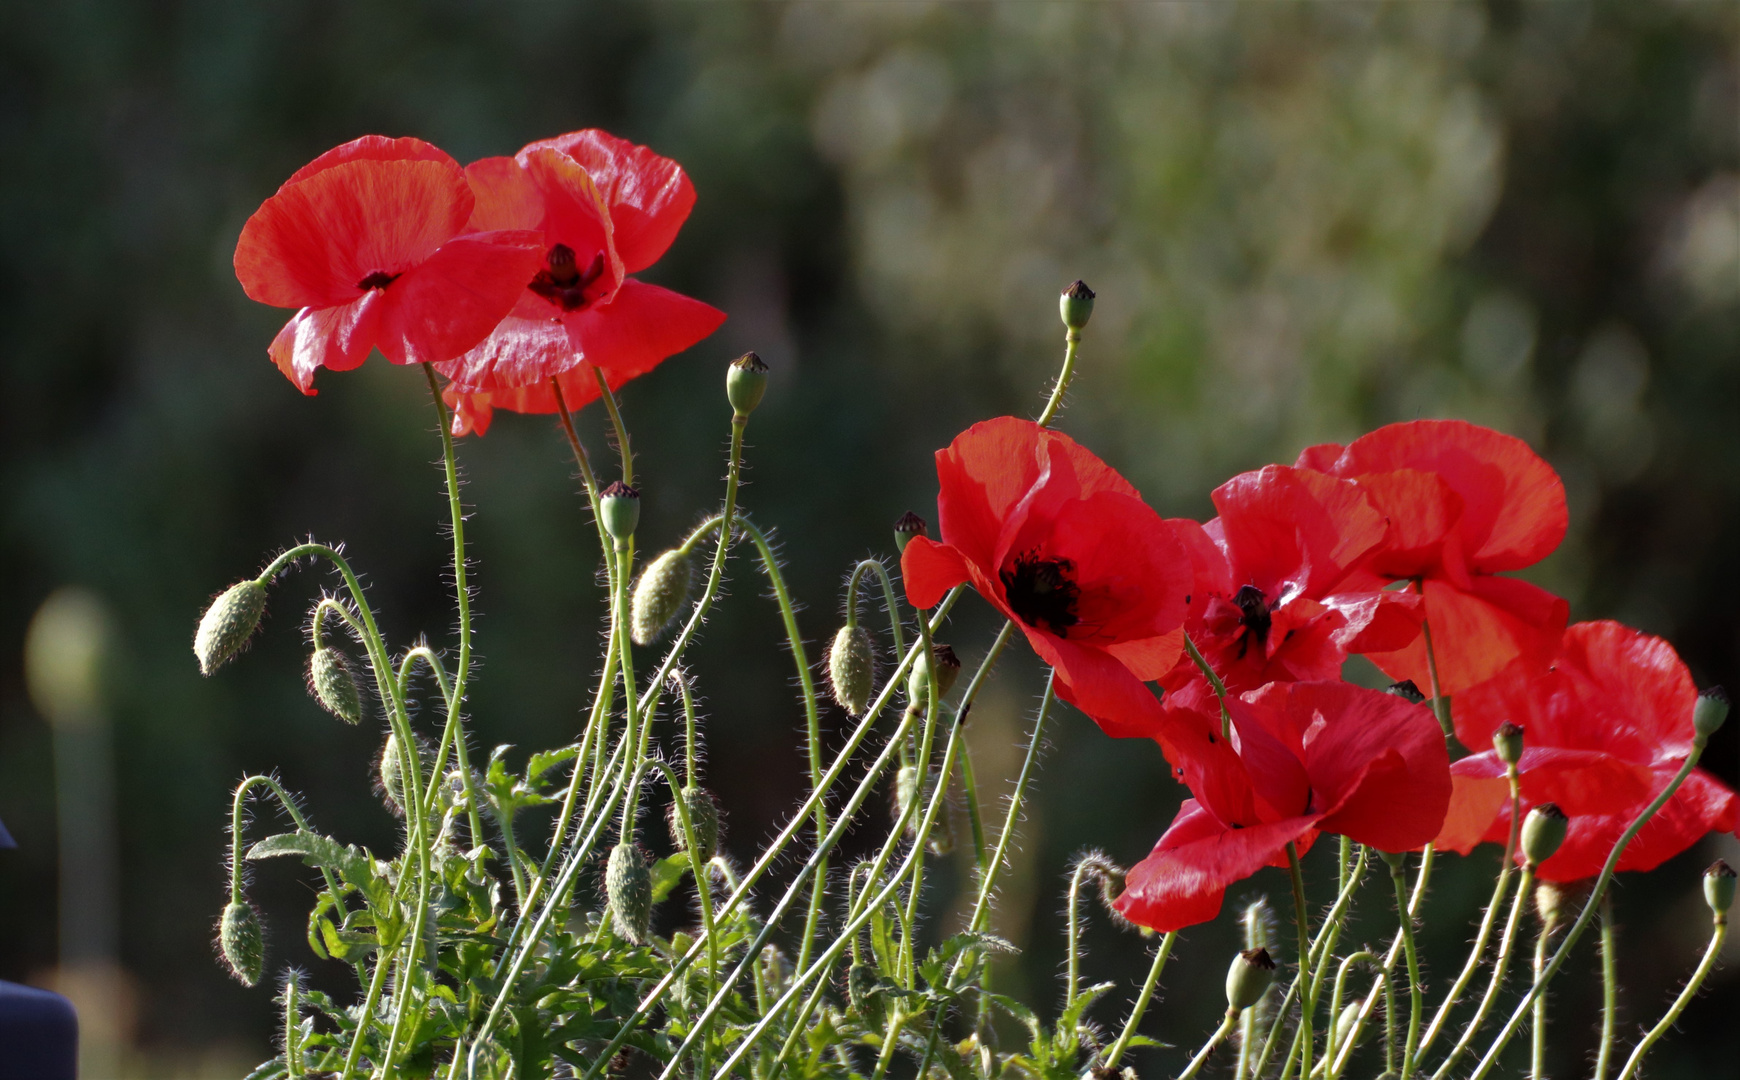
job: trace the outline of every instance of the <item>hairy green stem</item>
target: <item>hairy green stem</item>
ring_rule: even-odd
[[[1197,1075],[1218,1046],[1233,1030],[1239,1015],[1239,1010],[1229,1008],[1224,1016],[1223,1021],[1205,1044],[1192,1059],[1188,1065],[1178,1076],[1178,1080],[1186,1080]]]
[[[1671,1029],[1685,1009],[1701,988],[1721,954],[1728,930],[1728,917],[1723,912],[1714,919],[1710,941],[1697,968],[1681,992],[1658,1023],[1642,1038],[1631,1054],[1617,1080],[1634,1080],[1644,1057],[1652,1046]]]
[[[1611,893],[1602,898],[1600,913],[1600,954],[1603,982],[1603,1003],[1600,1042],[1593,1080],[1606,1080],[1610,1067],[1615,1038],[1617,1002],[1616,946]]]
[[[1432,1080],[1445,1080],[1485,1023],[1505,981],[1523,910],[1534,881],[1534,867],[1528,864],[1523,869],[1500,942],[1487,989],[1477,1007],[1476,1011],[1446,1059],[1433,1074]]]
[[[1118,1038],[1106,1056],[1102,1066],[1106,1070],[1114,1070],[1134,1037],[1157,988],[1161,976],[1167,964],[1177,936],[1177,932],[1169,932],[1164,935],[1137,999]]]

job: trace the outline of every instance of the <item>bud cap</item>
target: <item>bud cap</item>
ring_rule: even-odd
[[[1524,748],[1524,728],[1509,722],[1504,722],[1496,729],[1493,736],[1493,746],[1497,755],[1505,764],[1514,766],[1519,762]]]
[[[1226,993],[1229,1006],[1236,1011],[1252,1007],[1258,1002],[1273,980],[1276,964],[1265,948],[1258,947],[1236,954],[1229,969],[1226,980]]]
[[[258,580],[246,580],[231,587],[217,597],[204,614],[196,633],[194,648],[202,673],[208,676],[242,649],[259,625],[266,603],[266,587]]]
[[[614,481],[600,493],[600,513],[607,531],[617,542],[626,542],[632,537],[637,527],[640,513],[640,492],[620,481]]]
[[[1693,719],[1695,732],[1700,737],[1706,739],[1713,734],[1723,725],[1730,709],[1730,701],[1724,689],[1719,685],[1709,687],[1700,693],[1695,704]]]
[[[897,550],[903,553],[910,539],[916,536],[927,536],[928,523],[912,511],[908,511],[894,523],[894,536]]]
[[[1064,290],[1060,298],[1060,312],[1062,320],[1068,329],[1078,331],[1086,326],[1092,314],[1096,295],[1084,282],[1078,279]]]
[[[609,857],[606,876],[606,892],[609,909],[615,920],[618,932],[627,939],[638,944],[646,942],[650,925],[652,898],[651,874],[645,858],[635,844],[624,842],[613,848]]]
[[[1735,898],[1737,878],[1735,869],[1725,861],[1719,859],[1705,871],[1703,882],[1704,894],[1714,916],[1723,921]]]
[[[227,905],[221,918],[219,932],[220,951],[233,976],[246,987],[257,985],[263,973],[264,960],[262,927],[257,914],[251,904],[237,901]]]
[[[634,589],[631,605],[631,637],[635,644],[647,646],[655,642],[677,617],[688,599],[693,577],[693,559],[682,547],[662,553],[644,569]]]
[[[842,626],[835,637],[828,654],[828,671],[833,696],[838,704],[854,717],[862,716],[869,703],[874,688],[875,668],[874,645],[868,630],[861,626]]]
[[[1557,804],[1548,802],[1541,804],[1529,811],[1521,827],[1520,844],[1524,856],[1530,864],[1537,865],[1552,857],[1563,843],[1568,829],[1568,817]]]
[[[756,409],[761,402],[766,388],[768,367],[757,354],[751,351],[734,360],[728,368],[726,385],[728,399],[737,417],[746,417]]]
[[[362,715],[361,695],[346,654],[332,647],[322,646],[314,651],[310,659],[308,677],[310,691],[323,708],[348,724],[355,725],[359,723]]]
[[[1393,683],[1383,692],[1400,697],[1414,704],[1421,704],[1426,701],[1426,697],[1412,680],[1404,680]]]

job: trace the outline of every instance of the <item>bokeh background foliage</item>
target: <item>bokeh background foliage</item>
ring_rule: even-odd
[[[627,390],[652,544],[673,537],[717,498],[724,359],[753,347],[776,368],[752,437],[749,507],[781,533],[810,638],[831,634],[847,561],[891,547],[887,525],[906,508],[932,515],[930,453],[973,419],[1035,409],[1059,351],[1055,291],[1079,275],[1101,293],[1065,428],[1128,474],[1164,514],[1208,515],[1208,490],[1226,476],[1395,419],[1462,416],[1530,438],[1562,472],[1571,494],[1572,536],[1536,575],[1586,618],[1614,616],[1676,641],[1701,682],[1739,683],[1740,493],[1740,7],[1720,0],[1170,3],[675,3],[68,0],[0,9],[0,812],[24,848],[0,855],[0,977],[43,978],[58,959],[50,729],[26,697],[20,653],[29,616],[56,585],[87,585],[111,605],[117,640],[107,671],[121,848],[121,958],[136,986],[133,1069],[162,1075],[266,1056],[270,1005],[226,981],[208,955],[229,786],[245,772],[278,766],[327,831],[385,848],[390,826],[366,788],[378,731],[338,726],[302,693],[299,617],[319,585],[299,576],[276,591],[267,632],[243,663],[202,682],[186,644],[206,598],[303,534],[347,541],[395,642],[450,637],[432,417],[418,374],[375,361],[303,400],[268,364],[264,349],[283,315],[248,303],[228,270],[239,225],[292,169],[362,132],[421,135],[466,161],[574,127],[603,126],[681,160],[701,193],[693,219],[652,277],[729,311],[723,331]],[[553,424],[509,416],[461,450],[472,502],[483,664],[472,705],[480,744],[555,745],[574,731],[600,624],[588,528]],[[1064,860],[1089,843],[1128,863],[1144,854],[1178,799],[1152,746],[1113,743],[1074,716],[1049,753],[1000,926],[1027,950],[1000,978],[1051,1004]],[[744,571],[694,662],[709,704],[711,774],[744,852],[791,803],[801,769],[777,621]],[[1621,891],[1629,1018],[1648,1019],[1698,947],[1696,875],[1715,842]],[[1004,667],[973,719],[980,777],[1006,777],[1040,674],[1025,657]],[[1685,1035],[1658,1051],[1657,1075],[1706,1075],[1735,1052],[1731,971],[1687,1014]],[[311,963],[299,934],[309,890],[275,870],[257,884],[276,962]],[[1485,861],[1436,891],[1437,967],[1462,940]],[[1583,979],[1556,990],[1563,1073],[1581,1066],[1593,1007]],[[1192,1046],[1219,1010],[1216,993],[1171,995],[1154,1033]],[[1169,982],[1182,988],[1221,970],[1232,937],[1223,926],[1190,934]],[[1136,939],[1095,928],[1089,971],[1129,983],[1145,964]],[[951,636],[973,663],[992,624],[972,603]],[[1740,740],[1727,731],[1708,763],[1734,784]],[[945,925],[954,878],[940,874],[935,902]],[[598,416],[583,417],[596,453],[605,445]],[[1285,887],[1260,876],[1240,898]]]

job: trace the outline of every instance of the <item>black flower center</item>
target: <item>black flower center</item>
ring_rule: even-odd
[[[1081,589],[1069,576],[1074,570],[1073,563],[1067,559],[1041,557],[1036,550],[1016,556],[1012,568],[999,570],[999,577],[1004,587],[1008,603],[1020,620],[1030,626],[1043,626],[1059,637],[1066,637],[1069,629],[1079,621],[1076,609]]]
[[[384,290],[402,275],[378,270],[370,273],[357,283],[357,288],[364,290]]]
[[[602,277],[604,266],[604,252],[600,250],[584,272],[578,268],[575,251],[563,244],[556,244],[548,251],[546,268],[539,271],[528,287],[535,293],[568,311],[583,307],[597,297],[587,295],[587,290]]]
[[[1264,592],[1252,585],[1241,586],[1233,598],[1233,602],[1241,611],[1241,622],[1246,631],[1241,640],[1239,658],[1243,658],[1253,639],[1259,643],[1265,643],[1271,626],[1271,618]]]

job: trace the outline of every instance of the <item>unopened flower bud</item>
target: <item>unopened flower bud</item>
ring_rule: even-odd
[[[1720,921],[1725,921],[1727,913],[1735,898],[1736,890],[1736,871],[1726,861],[1719,859],[1705,871],[1703,880],[1704,896],[1715,918]]]
[[[1425,703],[1426,697],[1412,680],[1403,680],[1391,684],[1384,692],[1404,699],[1415,704]]]
[[[854,963],[849,968],[847,976],[847,991],[849,1004],[860,1016],[874,1024],[879,1024],[883,1013],[882,983],[875,966],[865,963]]]
[[[1338,1049],[1347,1045],[1348,1041],[1354,1035],[1358,1022],[1360,1007],[1359,1003],[1349,1003],[1336,1018],[1334,1028],[1334,1044]]]
[[[194,649],[203,675],[209,675],[242,650],[259,625],[266,603],[265,585],[256,580],[246,580],[229,588],[215,599],[202,617],[196,633]]]
[[[607,532],[620,544],[625,543],[632,537],[638,525],[640,510],[640,495],[637,490],[619,481],[613,481],[600,494],[600,514]]]
[[[1068,329],[1078,331],[1086,326],[1092,314],[1096,295],[1082,280],[1075,280],[1060,296],[1060,312],[1062,320]]]
[[[732,362],[728,369],[726,386],[728,399],[736,416],[745,418],[756,409],[762,400],[766,389],[768,366],[751,350]]]
[[[927,536],[927,521],[909,510],[894,523],[894,536],[897,550],[903,553],[909,541],[915,536]]]
[[[633,592],[631,607],[631,636],[634,643],[643,646],[651,645],[675,619],[687,601],[693,577],[693,560],[684,548],[676,548],[659,555],[642,572]]]
[[[403,765],[399,741],[395,732],[389,732],[382,748],[377,767],[377,775],[380,792],[387,807],[395,816],[403,816],[405,803]],[[414,743],[411,749],[414,758],[418,749]]]
[[[1529,811],[1521,827],[1520,844],[1524,856],[1530,864],[1537,865],[1547,860],[1559,849],[1565,838],[1568,826],[1568,817],[1556,803],[1542,803]]]
[[[917,767],[912,765],[904,765],[899,768],[896,774],[892,812],[897,822],[906,815],[909,829],[917,811],[914,804],[919,795]],[[907,816],[910,807],[913,816]]]
[[[875,668],[874,646],[868,630],[861,626],[842,626],[835,637],[828,655],[828,671],[833,696],[838,704],[854,717],[862,716],[869,703],[874,686]]]
[[[1492,741],[1497,757],[1507,765],[1515,766],[1519,761],[1524,748],[1524,729],[1510,722],[1504,722],[1494,732]]]
[[[1730,709],[1730,701],[1724,689],[1719,685],[1709,687],[1699,694],[1694,709],[1694,730],[1699,737],[1707,739],[1723,725]]]
[[[354,725],[359,724],[362,714],[361,695],[347,656],[342,652],[331,647],[323,646],[314,650],[310,660],[307,678],[310,691],[323,708],[345,722]]]
[[[1276,964],[1264,947],[1242,951],[1235,956],[1226,977],[1226,994],[1230,1008],[1237,1011],[1252,1007],[1258,1002],[1273,980]]]
[[[643,943],[647,938],[650,925],[652,898],[651,874],[646,859],[637,846],[625,841],[613,848],[608,860],[606,879],[607,902],[619,933],[632,942]]]
[[[720,822],[717,804],[711,794],[703,788],[690,784],[681,789],[679,795],[688,814],[698,854],[702,862],[709,862],[717,852],[720,829]],[[688,847],[687,837],[683,831],[681,821],[674,803],[668,812],[667,820],[673,845],[679,851],[686,851]]]
[[[227,905],[220,920],[219,937],[220,951],[233,976],[246,987],[255,986],[262,975],[264,962],[263,931],[257,912],[249,903],[237,901]]]
[[[1561,883],[1541,880],[1536,886],[1534,892],[1534,904],[1537,917],[1543,926],[1550,932],[1557,928],[1569,905],[1585,891],[1581,888],[1582,883]]]
[[[909,701],[914,708],[925,709],[929,706],[928,693],[931,673],[934,668],[939,699],[946,696],[956,681],[962,665],[951,646],[941,643],[932,645],[931,656],[927,657],[921,649],[909,674],[907,692]]]

